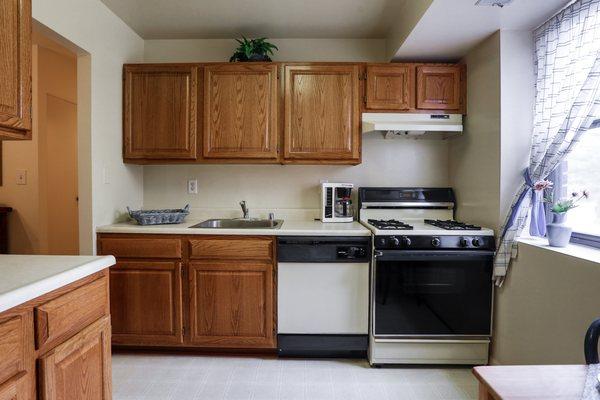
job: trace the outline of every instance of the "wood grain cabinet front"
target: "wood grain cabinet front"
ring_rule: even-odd
[[[425,110],[460,110],[462,105],[461,77],[462,65],[421,65],[417,67],[417,108]]]
[[[284,158],[286,163],[331,163],[356,164],[360,162],[360,147],[361,143],[359,105],[359,75],[361,67],[357,64],[311,64],[309,65],[285,65],[285,88],[284,103],[285,107],[284,124]]]
[[[5,317],[0,317],[0,400],[26,400],[33,399],[30,389],[33,371],[33,340],[32,317],[31,311]]]
[[[200,262],[194,261],[189,264],[190,312],[190,343],[205,347],[228,348],[275,348],[276,344],[274,325],[273,264],[260,262],[220,262],[214,261]]]
[[[387,64],[368,64],[366,68],[366,83],[365,108],[369,110],[384,110],[403,111],[415,108],[415,68],[413,64],[399,64],[389,63]]]
[[[104,316],[109,314],[108,279],[99,279],[93,282],[47,302],[35,308],[36,338],[36,345],[38,349],[54,345],[67,338]]]
[[[164,261],[150,261],[146,260],[126,261],[119,260],[116,265],[110,269],[110,298],[112,322],[113,340],[114,344],[129,345],[160,345],[179,344],[183,342],[182,303],[182,267],[180,262]]]
[[[42,400],[108,400],[112,399],[111,390],[111,375],[110,318],[106,316],[99,320],[40,358],[39,363],[40,394]]]
[[[197,158],[198,114],[198,92],[199,70],[196,65],[180,64],[167,64],[161,65],[150,64],[146,65],[124,65],[124,159],[134,161],[140,159],[168,159],[193,160]]]
[[[31,63],[31,54],[32,50],[31,43],[31,0],[1,0],[0,5],[0,134],[0,139],[31,139],[31,106],[32,102],[31,87],[32,72]]]
[[[203,154],[204,158],[246,159],[271,159],[276,163],[278,156],[278,66],[274,64],[218,64],[206,66],[204,70],[204,111]]]

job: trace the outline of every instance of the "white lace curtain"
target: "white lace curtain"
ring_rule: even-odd
[[[530,209],[539,206],[539,199],[532,195],[532,185],[537,181],[546,178],[567,155],[580,138],[596,119],[600,118],[600,0],[578,0],[553,17],[534,32],[535,48],[536,88],[532,141],[529,166],[524,173],[524,181],[517,193],[503,227],[496,256],[494,272],[496,283],[501,286],[509,266],[514,240],[522,231]],[[543,218],[543,213],[535,213],[536,218]],[[539,224],[545,221],[533,221]]]

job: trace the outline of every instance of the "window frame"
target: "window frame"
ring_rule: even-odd
[[[554,196],[559,198],[565,196],[568,183],[568,156],[563,160],[549,176],[548,179],[556,183],[552,189]],[[577,244],[600,249],[600,235],[596,235],[573,230],[570,241],[571,244]],[[600,129],[600,119],[596,119],[588,129]],[[546,210],[547,210],[546,215],[548,221],[550,221],[550,214],[549,205],[547,205]]]

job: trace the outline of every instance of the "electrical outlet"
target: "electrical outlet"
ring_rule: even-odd
[[[27,170],[17,170],[16,173],[16,184],[19,185],[27,185]]]
[[[188,194],[198,194],[198,184],[196,179],[192,179],[194,180],[188,180],[187,188]]]

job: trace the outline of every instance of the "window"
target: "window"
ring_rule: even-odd
[[[577,207],[568,212],[567,222],[573,227],[573,233],[572,242],[600,247],[600,128],[597,122],[594,127],[583,134],[579,142],[567,158],[548,179],[555,181],[554,198],[559,199],[571,196],[572,192],[581,192],[584,188],[590,192],[590,197],[581,201]],[[548,221],[552,216],[548,215]]]

